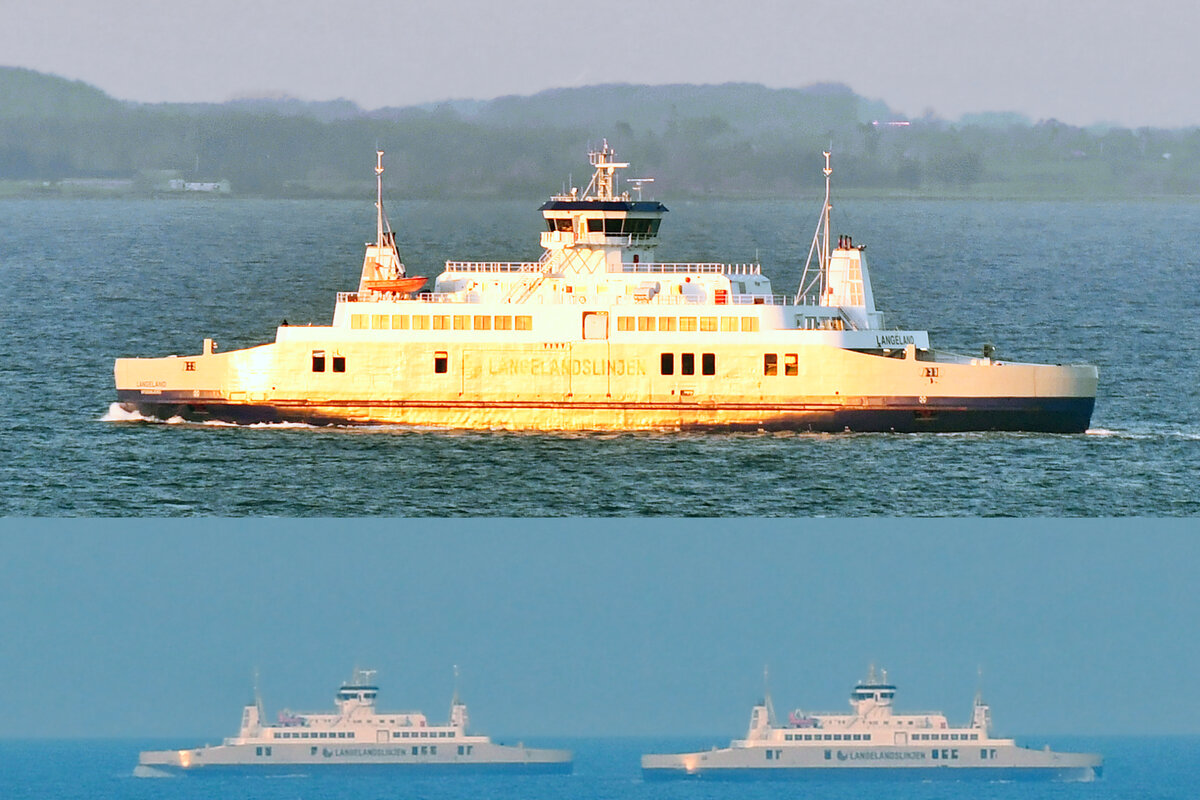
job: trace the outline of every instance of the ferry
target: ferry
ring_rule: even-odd
[[[649,179],[629,179],[637,198],[618,184],[624,168],[606,142],[589,154],[593,173],[586,189],[574,187],[542,204],[541,258],[534,262],[448,262],[433,282],[407,274],[383,206],[383,152],[377,151],[376,240],[367,246],[357,291],[338,293],[331,325],[279,325],[274,342],[224,353],[207,337],[199,354],[115,360],[116,399],[126,413],[163,419],[401,425],[538,431],[736,429],[748,430],[926,432],[999,430],[1079,433],[1088,429],[1099,377],[1096,366],[1022,363],[1000,358],[987,344],[976,357],[932,349],[927,331],[888,328],[876,307],[863,244],[830,233],[831,158],[825,153],[825,201],[796,293],[777,294],[758,264],[660,262],[655,258],[666,205],[640,197]]]
[[[568,773],[573,770],[573,754],[566,750],[528,748],[522,743],[515,745],[496,744],[489,737],[470,732],[467,708],[455,690],[447,724],[431,725],[424,714],[417,711],[385,712],[376,708],[377,687],[371,670],[355,670],[353,677],[336,691],[336,710],[322,713],[279,712],[276,723],[266,721],[261,697],[243,708],[240,731],[216,745],[177,750],[141,752],[139,760],[139,774],[237,772],[290,774],[334,768],[367,769],[386,767],[445,772]]]
[[[941,712],[894,713],[892,704],[897,688],[872,668],[866,680],[858,682],[849,696],[853,713],[807,713],[799,709],[790,713],[785,723],[776,718],[769,694],[752,711],[746,738],[732,741],[728,748],[679,754],[654,754],[642,756],[643,777],[648,780],[680,778],[730,779],[848,779],[929,780],[949,779],[1090,781],[1102,776],[1102,756],[1021,747],[1012,739],[992,736],[990,708],[977,693],[969,724],[952,726]]]

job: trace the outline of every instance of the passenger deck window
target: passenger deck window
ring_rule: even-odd
[[[798,376],[798,355],[794,353],[791,354],[785,354],[784,359],[784,372],[785,376]]]
[[[684,375],[695,375],[695,358],[693,353],[683,353],[681,356],[680,373]]]
[[[661,353],[661,375],[674,375],[674,353]]]
[[[312,351],[312,372],[324,372],[326,367],[325,364],[325,351]]]
[[[766,376],[773,376],[777,375],[778,365],[777,367],[778,355],[770,352],[769,354],[764,354],[764,359],[763,374]]]
[[[715,375],[715,354],[711,353],[704,353],[702,356],[702,375]]]
[[[332,371],[335,373],[344,373],[346,370],[346,361],[344,356],[334,355],[332,358]]]
[[[448,353],[439,350],[435,355],[434,361],[435,373],[440,374],[444,374],[448,372]]]

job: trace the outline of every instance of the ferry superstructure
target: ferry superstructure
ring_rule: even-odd
[[[335,711],[320,713],[279,712],[277,723],[266,722],[261,698],[244,707],[239,732],[218,745],[176,750],[141,752],[139,762],[140,767],[169,772],[204,772],[237,771],[293,773],[301,769],[392,767],[453,772],[571,773],[574,761],[571,751],[498,744],[486,736],[470,732],[467,706],[459,700],[457,688],[451,703],[449,722],[441,725],[430,724],[425,715],[419,711],[387,712],[375,708],[378,689],[369,670],[355,670],[353,678],[338,688]]]
[[[274,343],[223,353],[207,338],[199,355],[116,359],[115,378],[118,402],[128,411],[161,418],[402,424],[483,429],[565,430],[720,429],[899,432],[993,430],[1083,432],[1089,425],[1099,376],[1095,366],[1016,363],[998,359],[989,345],[975,358],[931,349],[927,331],[887,329],[875,302],[864,250],[845,235],[830,240],[830,157],[826,154],[826,198],[801,282],[795,295],[777,295],[758,264],[656,262],[659,228],[668,209],[661,202],[638,199],[618,190],[618,171],[627,167],[606,144],[589,155],[594,174],[584,191],[573,188],[541,205],[543,255],[538,262],[448,262],[429,291],[418,291],[425,280],[408,276],[382,205],[382,152],[377,153],[377,241],[368,245],[357,292],[339,292],[331,325],[280,325]]]
[[[952,725],[941,712],[895,713],[892,705],[897,688],[872,668],[866,680],[858,683],[850,694],[851,713],[808,713],[796,710],[782,724],[776,719],[769,695],[753,708],[746,737],[732,741],[728,748],[688,753],[644,755],[641,762],[645,779],[694,778],[725,779],[790,778],[829,779],[852,778],[913,779],[917,780],[950,779],[1090,781],[1101,776],[1103,759],[1098,755],[1037,750],[1018,746],[1013,739],[992,736],[989,706],[977,694],[969,724]]]

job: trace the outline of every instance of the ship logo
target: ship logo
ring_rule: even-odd
[[[840,761],[844,761],[848,760],[848,756],[843,750],[837,750],[837,759]]]
[[[328,748],[323,748],[322,754],[325,758],[329,758],[333,756],[333,751]]]

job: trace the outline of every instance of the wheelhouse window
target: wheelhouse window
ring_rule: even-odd
[[[319,351],[312,351],[312,372],[324,372],[326,368],[326,364],[325,351],[317,350]]]

